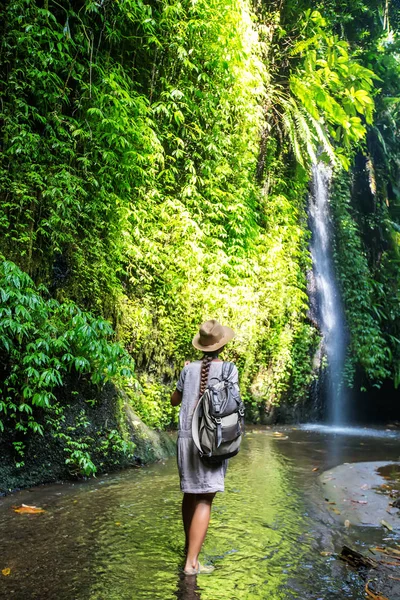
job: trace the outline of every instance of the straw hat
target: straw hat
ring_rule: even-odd
[[[192,341],[193,346],[197,349],[206,352],[212,352],[217,350],[222,347],[234,338],[235,332],[230,328],[226,326],[223,326],[214,319],[205,322],[200,326],[199,333],[195,335]]]

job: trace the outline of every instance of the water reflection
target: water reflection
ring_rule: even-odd
[[[377,429],[365,427],[347,426],[324,425],[311,423],[309,424],[302,424],[301,429],[306,431],[332,435],[357,437],[378,438],[382,439],[393,438],[400,439],[400,434],[398,430],[382,429]]]
[[[334,557],[321,556],[321,552],[337,550],[342,543],[352,543],[346,536],[356,535],[353,531],[345,532],[326,512],[315,468],[324,469],[344,461],[397,458],[396,442],[392,440],[369,441],[348,436],[341,438],[334,453],[329,435],[289,430],[287,440],[274,439],[270,431],[256,430],[247,436],[242,453],[230,463],[226,484],[226,493],[217,495],[203,557],[204,562],[211,562],[217,568],[213,574],[187,578],[182,575],[184,537],[180,522],[180,495],[175,460],[138,471],[127,471],[94,482],[34,489],[0,500],[0,535],[2,546],[0,569],[11,568],[10,577],[0,577],[0,596],[20,600],[139,600],[148,598],[154,600],[225,600],[336,599],[340,597],[354,599],[362,597],[362,582],[348,573]],[[47,510],[43,515],[16,515],[10,506],[22,503],[39,505]]]
[[[197,576],[186,576],[182,573],[180,573],[178,578],[178,582],[177,589],[175,593],[175,597],[179,600],[201,600],[200,592],[197,583]]]

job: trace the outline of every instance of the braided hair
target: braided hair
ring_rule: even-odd
[[[218,351],[205,353],[202,359],[201,371],[200,380],[200,387],[199,398],[203,395],[206,389],[207,385],[208,379],[211,363],[214,358],[218,357],[221,350],[220,348]]]

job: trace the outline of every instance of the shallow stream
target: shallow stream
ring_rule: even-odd
[[[319,473],[345,462],[399,459],[400,448],[398,436],[373,437],[362,435],[339,435],[324,431],[306,431],[288,428],[282,437],[275,437],[273,430],[256,429],[247,435],[240,455],[231,461],[226,481],[226,492],[217,496],[202,559],[217,566],[214,574],[183,578],[181,574],[184,541],[180,521],[180,495],[175,459],[147,467],[128,470],[86,482],[43,486],[0,498],[0,570],[10,574],[0,574],[0,598],[23,600],[137,600],[145,599],[262,600],[336,600],[364,598],[362,581],[356,573],[331,554],[347,544],[362,551],[370,545],[396,540],[398,533],[363,526],[346,528],[328,512]],[[16,514],[12,507],[23,503],[46,509],[43,514]]]

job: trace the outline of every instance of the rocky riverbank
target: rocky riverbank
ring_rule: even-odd
[[[340,522],[347,529],[365,527],[375,528],[377,532],[377,545],[366,547],[361,554],[357,551],[344,547],[340,556],[344,560],[352,567],[365,574],[365,587],[366,597],[377,600],[400,600],[400,462],[371,462],[346,463],[324,472],[319,478],[327,509],[336,521]],[[386,530],[386,537],[382,538],[382,529]]]
[[[90,467],[95,469],[96,475],[119,469],[153,462],[175,453],[174,434],[152,430],[143,423],[133,411],[127,398],[112,385],[107,384],[95,401],[90,401],[87,393],[83,390],[75,394],[73,402],[68,403],[68,390],[62,391],[66,396],[60,399],[64,404],[64,420],[54,420],[54,424],[51,428],[47,427],[43,436],[36,434],[25,437],[0,435],[0,452],[2,459],[0,466],[0,496],[16,490],[45,483],[85,477],[85,461],[90,461]],[[22,448],[21,452],[17,451],[18,447]]]

